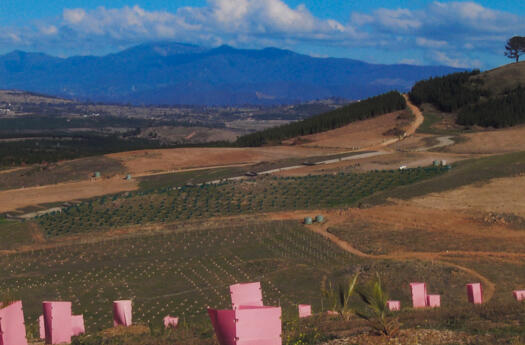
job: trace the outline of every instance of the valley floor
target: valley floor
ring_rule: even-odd
[[[337,136],[303,138],[286,146],[251,149],[179,149],[130,152],[106,156],[116,165],[108,177],[94,182],[87,179],[0,191],[0,212],[26,213],[55,206],[50,204],[83,199],[87,201],[34,221],[0,220],[0,277],[0,289],[25,297],[28,329],[35,335],[41,300],[55,298],[73,301],[75,312],[85,314],[89,332],[105,337],[98,332],[111,326],[108,307],[113,299],[133,298],[137,323],[157,325],[165,314],[177,314],[193,327],[182,328],[176,335],[161,333],[154,328],[139,331],[138,340],[122,337],[121,344],[145,344],[157,333],[156,344],[213,344],[212,332],[205,314],[206,305],[227,307],[228,285],[235,282],[261,280],[267,304],[283,306],[287,344],[314,344],[326,341],[330,344],[510,344],[525,338],[522,326],[525,309],[513,299],[512,291],[525,288],[525,200],[521,192],[525,186],[525,153],[521,152],[520,135],[525,138],[525,126],[510,130],[462,134],[432,134],[415,132],[425,119],[419,114],[407,125],[408,138],[384,137],[385,130],[397,125],[397,115],[389,114],[366,125],[370,130],[366,141],[354,141],[355,126],[336,130]],[[397,340],[371,335],[369,324],[356,318],[347,322],[321,315],[328,307],[321,291],[321,286],[346,280],[359,270],[363,286],[380,272],[390,298],[400,300],[404,309],[398,315],[404,328]],[[417,311],[411,309],[409,282],[426,281],[431,292],[442,295],[442,309]],[[475,309],[466,300],[465,283],[482,282],[486,304]],[[256,167],[261,171],[277,169],[275,174],[220,183],[212,186],[193,186],[208,181],[239,176]],[[317,314],[312,321],[297,321],[295,313],[298,303],[311,304]],[[451,170],[416,169],[443,160],[452,165]],[[305,226],[303,219],[323,215],[324,222]],[[301,165],[302,161],[315,158],[316,163],[331,158],[330,164]],[[122,179],[128,173],[133,175],[132,182]],[[114,215],[123,224],[114,227]],[[87,337],[77,344],[92,344]],[[483,134],[495,140],[481,141]],[[340,160],[355,153],[364,155]],[[281,169],[299,165],[298,169]],[[17,174],[19,170],[0,174]],[[363,307],[355,300],[355,308]]]

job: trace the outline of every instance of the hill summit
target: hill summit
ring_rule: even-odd
[[[392,90],[407,91],[415,81],[433,76],[438,76],[457,71],[453,68],[444,66],[383,65],[371,64],[356,60],[337,58],[318,58],[276,48],[267,48],[259,50],[238,49],[228,46],[206,48],[188,44],[163,42],[144,44],[104,56],[78,56],[66,58],[53,57],[45,54],[16,51],[0,57],[0,89],[18,89],[84,100],[108,102],[143,104],[192,104],[196,105],[285,104],[323,98],[338,97],[349,99],[362,99]]]

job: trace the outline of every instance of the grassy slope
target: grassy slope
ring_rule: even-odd
[[[378,204],[386,202],[388,198],[407,199],[431,193],[446,191],[455,189],[462,186],[477,183],[484,183],[494,178],[514,176],[525,173],[525,152],[516,152],[512,153],[462,161],[454,164],[452,170],[446,174],[424,181],[378,193],[362,200],[362,204]]]
[[[484,81],[484,86],[482,86],[496,94],[502,93],[506,89],[511,89],[515,88],[519,85],[525,85],[525,61],[518,63],[513,63],[502,66],[495,69],[484,72],[479,75],[472,78],[473,79],[480,79]]]

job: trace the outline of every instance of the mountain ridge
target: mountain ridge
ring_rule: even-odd
[[[348,99],[361,99],[392,90],[407,91],[415,81],[452,72],[459,69],[445,66],[417,66],[402,64],[388,65],[372,64],[357,60],[341,58],[317,58],[287,50],[272,47],[261,49],[239,49],[225,45],[214,48],[206,48],[189,44],[169,42],[143,44],[103,56],[76,56],[65,58],[56,57],[42,53],[32,53],[16,51],[0,56],[0,89],[17,89],[63,97],[102,102],[149,104],[239,105],[244,104],[285,104],[339,96]]]

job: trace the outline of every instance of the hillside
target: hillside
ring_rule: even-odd
[[[525,61],[509,64],[484,72],[471,78],[471,83],[476,84],[481,84],[483,89],[488,90],[495,94],[502,94],[505,90],[514,89],[520,85],[525,86]]]
[[[43,54],[16,51],[0,57],[0,88],[19,89],[84,100],[141,104],[193,104],[200,105],[276,104],[293,103],[323,98],[338,97],[349,99],[361,99],[392,90],[407,91],[415,81],[432,76],[438,76],[457,71],[453,68],[441,66],[377,65],[349,59],[329,58],[316,58],[274,48],[258,50],[245,50],[224,46],[212,49],[175,43],[152,43],[131,48],[118,53],[100,57],[90,56],[77,56],[64,59]]]
[[[87,334],[73,338],[72,345],[218,345],[206,308],[230,308],[229,285],[238,283],[261,282],[264,305],[281,307],[282,345],[390,345],[394,344],[467,345],[521,344],[525,339],[523,302],[518,302],[512,292],[524,289],[525,203],[521,191],[525,186],[525,126],[502,129],[467,129],[458,125],[447,127],[442,124],[456,116],[426,104],[419,110],[408,97],[393,91],[288,125],[267,131],[278,134],[273,144],[259,147],[200,147],[136,150],[42,165],[18,166],[0,171],[0,301],[22,299],[29,344],[40,345],[38,317],[42,312],[42,300],[71,300],[74,315],[83,314]],[[112,327],[111,301],[131,298],[133,327]],[[434,304],[419,309],[413,306],[411,287],[412,282],[425,282]],[[437,80],[451,95],[468,87],[469,73]],[[483,298],[479,305],[470,303],[465,285],[480,282]],[[337,296],[359,272],[356,291],[341,304]],[[163,319],[167,315],[180,318],[177,329],[164,329]],[[313,316],[298,318],[298,304],[311,305]],[[400,311],[389,310],[387,300],[400,301]]]
[[[520,63],[506,65],[499,68],[481,73],[477,70],[470,72],[455,73],[441,77],[433,78],[417,82],[410,92],[410,99],[419,106],[425,103],[430,103],[440,111],[457,114],[456,123],[465,126],[477,126],[498,128],[514,126],[525,122],[525,91],[522,86],[525,76],[525,64]]]
[[[238,138],[236,143],[241,146],[257,146],[280,143],[284,140],[306,135],[311,135],[336,129],[349,124],[388,113],[405,109],[406,107],[406,102],[402,95],[397,92],[393,91],[388,93],[366,99],[362,101],[351,103],[338,109],[307,118],[303,120],[245,135]]]

